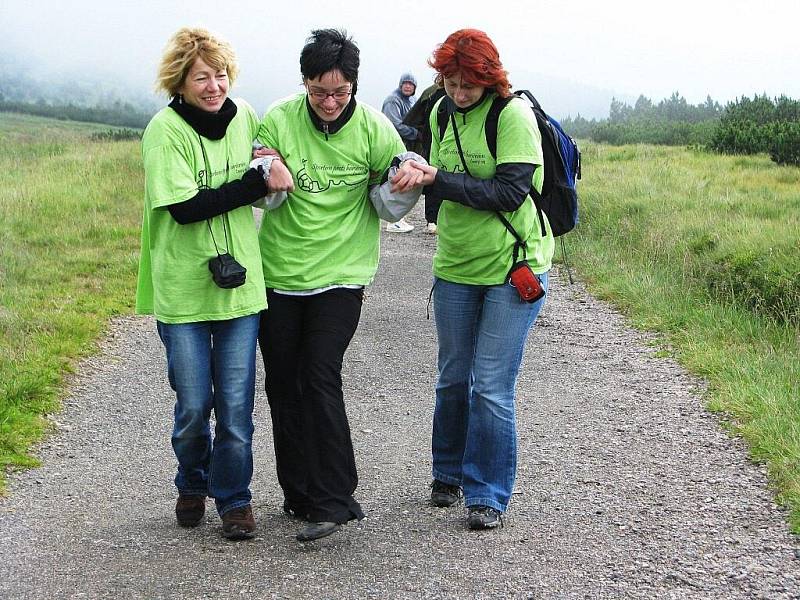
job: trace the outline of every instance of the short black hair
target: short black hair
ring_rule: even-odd
[[[330,29],[312,30],[301,53],[300,60],[301,73],[304,79],[316,78],[327,72],[338,69],[347,81],[353,84],[353,94],[356,90],[360,60],[360,50],[344,30]]]

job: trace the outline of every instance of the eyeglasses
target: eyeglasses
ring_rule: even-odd
[[[329,92],[322,90],[309,88],[308,91],[309,95],[316,100],[321,101],[325,101],[328,97],[332,97],[338,101],[342,101],[348,98],[352,93],[352,88],[346,90],[340,89],[333,92]]]

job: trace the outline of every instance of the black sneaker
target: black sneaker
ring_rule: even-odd
[[[449,507],[457,503],[463,495],[461,487],[457,485],[451,485],[434,479],[430,486],[431,488],[431,502],[434,506],[441,507]]]
[[[480,505],[468,507],[467,526],[472,530],[480,530],[493,528],[503,525],[502,513],[494,508]]]
[[[303,542],[311,541],[326,537],[341,530],[342,526],[334,522],[318,522],[316,523],[310,523],[300,530],[296,536],[296,540]]]

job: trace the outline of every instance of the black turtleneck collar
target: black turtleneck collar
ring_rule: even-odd
[[[328,134],[335,134],[348,122],[354,113],[356,106],[356,101],[355,96],[351,96],[350,101],[343,111],[342,114],[333,121],[325,121],[318,116],[311,105],[307,94],[306,96],[306,106],[312,122],[319,131]]]
[[[463,113],[467,113],[478,106],[483,103],[487,96],[495,91],[493,88],[484,88],[484,91],[479,99],[474,103],[464,108],[458,108],[452,100],[451,98],[450,101],[455,109],[456,112]]]
[[[182,96],[176,95],[168,105],[177,113],[200,135],[212,140],[222,139],[225,135],[229,124],[237,112],[237,105],[228,97],[218,112],[214,113],[204,111],[183,101]]]

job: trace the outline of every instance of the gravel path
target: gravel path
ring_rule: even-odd
[[[503,529],[470,533],[463,526],[463,508],[435,509],[427,505],[430,464],[429,446],[435,370],[435,329],[426,312],[434,238],[424,233],[419,208],[411,219],[418,227],[411,234],[383,234],[383,261],[376,283],[369,289],[361,324],[346,358],[345,387],[361,481],[357,495],[369,518],[317,543],[298,544],[293,537],[299,525],[282,514],[280,490],[275,479],[268,411],[260,377],[257,392],[256,471],[252,487],[259,534],[256,540],[232,544],[221,539],[219,519],[210,510],[205,523],[195,530],[180,529],[174,524],[173,457],[169,443],[173,396],[166,380],[163,353],[151,319],[133,318],[116,321],[99,357],[83,362],[57,419],[58,431],[36,450],[45,466],[11,476],[8,497],[0,499],[0,598],[800,598],[800,540],[789,535],[784,512],[775,506],[762,468],[749,463],[743,443],[724,434],[716,417],[703,410],[700,384],[669,359],[657,358],[647,336],[630,330],[619,315],[555,273],[548,302],[530,338],[518,392],[519,466],[517,489]]]

